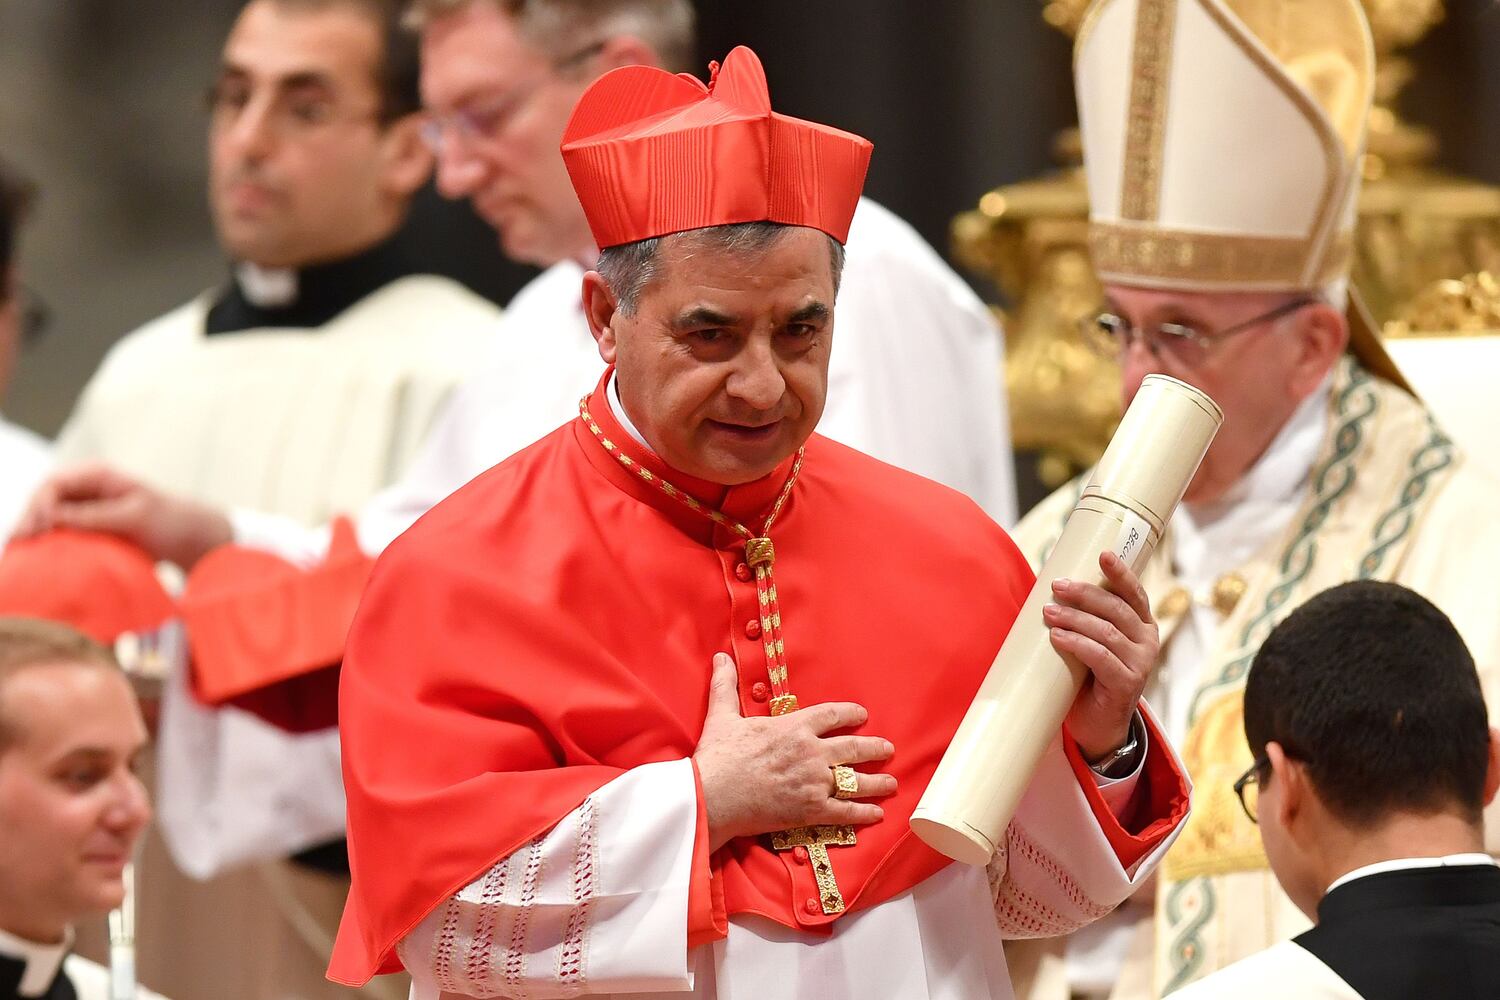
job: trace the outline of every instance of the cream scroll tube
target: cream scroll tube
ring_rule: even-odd
[[[913,815],[911,828],[927,845],[956,860],[981,866],[991,859],[1048,744],[1053,740],[1087,675],[1087,667],[1054,651],[1041,613],[1058,577],[1103,582],[1097,559],[1104,550],[1114,550],[1138,574],[1154,550],[1169,519],[1194,476],[1224,417],[1211,398],[1183,382],[1161,375],[1147,375],[1083,493]]]

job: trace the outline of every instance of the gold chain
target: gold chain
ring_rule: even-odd
[[[747,563],[754,570],[758,596],[761,632],[773,696],[769,704],[771,715],[783,715],[798,708],[797,698],[790,692],[781,613],[774,575],[775,548],[768,533],[790,495],[803,463],[806,448],[799,448],[787,479],[758,536],[743,525],[678,488],[632,459],[607,437],[589,412],[586,397],[579,404],[580,416],[601,445],[627,469],[693,511],[733,531],[745,541]]]
[[[791,492],[803,463],[806,448],[799,448],[790,473],[759,535],[686,493],[634,461],[609,440],[588,411],[586,396],[578,407],[582,419],[607,452],[615,457],[623,466],[690,509],[737,533],[745,542],[747,563],[754,569],[759,603],[761,628],[773,695],[769,703],[770,714],[780,716],[796,710],[799,704],[789,688],[781,615],[774,576],[775,553],[769,532]],[[858,841],[853,826],[819,826],[799,828],[772,834],[772,846],[777,852],[804,849],[818,888],[818,899],[809,902],[828,916],[844,912],[847,905],[836,881],[827,847],[853,846]]]

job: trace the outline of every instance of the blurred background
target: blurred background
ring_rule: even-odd
[[[54,318],[47,337],[26,355],[5,407],[11,420],[54,434],[106,349],[124,333],[222,279],[225,266],[213,242],[205,204],[205,91],[238,3],[233,0],[158,0],[146,5],[107,0],[0,0],[0,153],[42,184],[43,200],[24,238],[25,279],[50,307]],[[951,253],[951,221],[996,186],[1034,178],[1059,167],[1055,140],[1074,120],[1068,36],[1047,23],[1041,0],[907,0],[762,0],[756,3],[713,3],[699,2],[704,63],[743,42],[762,55],[779,109],[860,131],[877,145],[867,191],[913,223],[940,251]],[[1442,15],[1406,52],[1416,72],[1395,103],[1405,119],[1430,128],[1438,146],[1429,164],[1457,176],[1500,185],[1500,6],[1490,0],[1391,0],[1368,5],[1413,9],[1413,19]],[[461,208],[430,195],[420,205],[432,243],[473,286],[502,302],[529,274],[502,259],[488,230]],[[971,256],[964,273],[990,302],[1003,297]],[[1057,0],[1046,14],[1065,23],[1071,5]]]

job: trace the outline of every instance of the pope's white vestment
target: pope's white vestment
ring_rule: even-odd
[[[1302,402],[1261,457],[1218,503],[1182,506],[1144,578],[1162,634],[1163,663],[1146,691],[1200,788],[1188,829],[1164,863],[1159,886],[1132,899],[1112,916],[1055,948],[1076,991],[1124,1000],[1147,1000],[1306,930],[1307,920],[1281,891],[1269,870],[1256,828],[1245,820],[1230,785],[1250,763],[1239,708],[1247,664],[1270,628],[1306,599],[1336,583],[1358,578],[1390,579],[1425,595],[1451,618],[1473,654],[1488,704],[1500,704],[1500,629],[1487,601],[1492,562],[1500,551],[1500,529],[1483,512],[1498,486],[1435,424],[1424,405],[1345,358],[1320,388]],[[1049,497],[1023,519],[1015,537],[1034,565],[1050,550],[1082,479]],[[1032,1000],[1067,997],[1061,969],[1046,957]],[[1486,847],[1500,853],[1493,818]]]

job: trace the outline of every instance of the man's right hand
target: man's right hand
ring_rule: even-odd
[[[226,515],[208,505],[163,493],[97,462],[68,467],[52,475],[34,494],[13,535],[21,539],[58,528],[108,533],[135,543],[157,560],[170,561],[188,570],[212,548],[232,541],[232,529]]]
[[[884,810],[871,803],[833,798],[833,765],[855,765],[888,760],[895,750],[889,741],[874,736],[825,734],[862,725],[868,717],[865,708],[848,702],[813,705],[779,717],[744,718],[740,713],[737,672],[732,658],[720,652],[714,657],[706,720],[694,757],[703,790],[711,850],[717,850],[734,837],[752,836],[810,825],[867,825],[881,820]],[[890,774],[857,772],[860,799],[894,795],[897,780]]]

